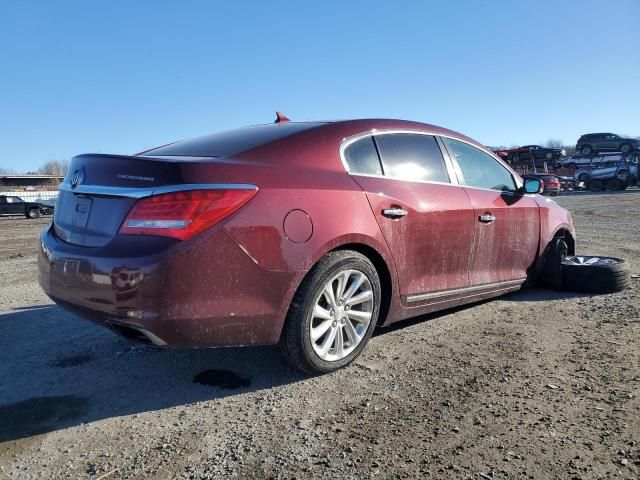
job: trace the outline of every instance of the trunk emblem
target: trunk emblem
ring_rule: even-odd
[[[74,189],[83,181],[84,177],[84,172],[82,168],[74,171],[71,178],[71,188]]]

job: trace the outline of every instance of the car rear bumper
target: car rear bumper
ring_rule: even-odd
[[[55,302],[81,316],[135,340],[161,345],[188,347],[204,347],[275,344],[278,340],[291,297],[304,272],[270,271],[259,266],[223,228],[184,242],[155,244],[151,255],[142,255],[133,249],[115,256],[106,249],[77,247],[61,241],[48,226],[42,233],[38,263],[40,286]],[[158,237],[137,238],[138,249],[144,241],[153,243]]]

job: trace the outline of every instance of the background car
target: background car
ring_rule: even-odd
[[[531,174],[527,174],[524,178],[536,178],[540,179],[543,183],[543,195],[555,196],[559,194],[562,189],[562,185],[559,177],[555,175],[539,173],[535,173]]]
[[[447,129],[421,123],[395,120],[358,120],[334,122],[290,122],[280,114],[276,124],[252,126],[174,143],[133,155],[86,154],[74,157],[60,189],[54,222],[42,232],[38,279],[45,292],[60,305],[134,340],[159,345],[202,347],[280,344],[292,366],[313,373],[329,372],[346,365],[359,355],[377,325],[387,325],[403,319],[516,291],[541,272],[551,246],[562,242],[565,251],[573,252],[575,233],[568,211],[535,195],[542,185],[539,179],[522,180],[504,162],[472,139]]]
[[[576,170],[574,174],[575,181],[582,184],[590,190],[595,192],[605,190],[613,191],[626,189],[629,186],[637,183],[638,175],[638,156],[633,153],[626,155],[622,154],[604,154],[592,157],[589,165]]]
[[[564,149],[543,147],[538,145],[527,145],[511,150],[509,153],[507,158],[513,165],[524,164],[531,166],[532,159],[536,167],[543,167],[546,162],[548,167],[554,167],[556,164],[566,153]]]
[[[51,215],[54,210],[54,206],[50,204],[46,204],[39,202],[27,202],[17,196],[0,195],[0,215],[8,216],[9,215],[20,215],[29,218],[37,218],[41,215]]]
[[[587,156],[597,152],[608,151],[613,151],[627,153],[640,148],[640,140],[636,139],[619,137],[619,135],[610,133],[593,133],[582,135],[578,140],[576,146],[576,150],[583,155]]]

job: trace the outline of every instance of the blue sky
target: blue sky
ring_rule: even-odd
[[[544,142],[553,136],[571,145],[581,133],[604,130],[640,136],[640,0],[580,1],[397,1],[248,2],[180,1],[53,1],[1,0],[0,9],[0,167],[19,171],[33,170],[47,160],[67,158],[83,152],[131,153],[174,140],[248,124],[270,122],[276,109],[297,120],[379,117],[403,118],[433,123],[463,132],[490,146]]]

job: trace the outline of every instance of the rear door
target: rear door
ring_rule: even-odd
[[[475,238],[470,267],[470,285],[474,286],[522,281],[527,277],[534,265],[538,249],[540,228],[539,209],[533,197],[516,193],[517,187],[513,174],[496,159],[475,146],[458,140],[442,138],[456,166],[459,178],[474,208],[474,224]]]
[[[404,302],[411,306],[443,301],[443,296],[429,294],[467,287],[469,283],[468,270],[472,252],[474,229],[474,212],[470,200],[462,188],[453,182],[451,165],[446,163],[437,140],[431,135],[400,132],[384,132],[373,137],[367,136],[349,144],[342,152],[349,172],[366,193],[379,225],[396,263],[401,293]]]
[[[25,214],[25,202],[21,198],[13,196],[9,196],[5,198],[7,202],[6,209],[6,213],[11,214]]]

